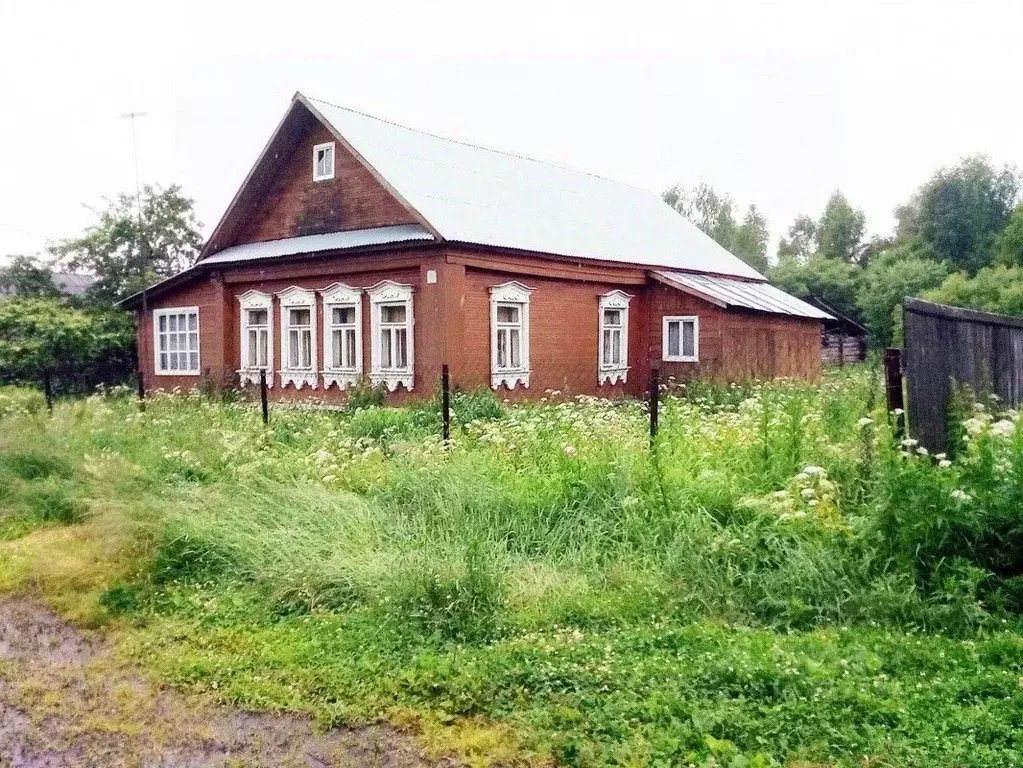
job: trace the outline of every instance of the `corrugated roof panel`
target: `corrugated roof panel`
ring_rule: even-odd
[[[228,248],[203,260],[200,264],[232,263],[332,250],[340,250],[373,245],[394,244],[413,241],[434,240],[433,236],[421,226],[412,224],[337,232],[239,245]]]
[[[568,168],[435,136],[310,98],[307,102],[414,208],[447,240],[519,249],[541,253],[740,276],[757,280],[763,277],[676,212],[652,192]]]
[[[740,307],[768,313],[790,315],[823,320],[834,319],[831,315],[807,303],[788,294],[767,282],[750,282],[714,276],[675,272],[656,272],[659,276],[684,288],[688,288],[705,295],[729,307]]]

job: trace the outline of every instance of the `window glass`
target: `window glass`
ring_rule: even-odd
[[[621,326],[621,310],[614,309],[612,310],[604,310],[604,324],[610,326]]]
[[[691,321],[686,321],[682,323],[683,338],[682,339],[682,355],[688,357],[694,356],[694,323]]]
[[[497,320],[501,323],[518,323],[519,319],[519,308],[514,306],[504,305],[499,305],[497,308]]]
[[[680,343],[679,345],[680,330],[678,321],[671,321],[668,325],[668,355],[674,357],[679,356],[680,352],[679,353]]]
[[[336,325],[344,325],[353,324],[355,321],[355,307],[334,307],[332,310],[332,322]]]
[[[381,318],[384,323],[405,323],[407,314],[405,304],[400,305],[385,305],[381,306]]]

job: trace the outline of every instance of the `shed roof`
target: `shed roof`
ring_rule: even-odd
[[[296,93],[290,112],[278,128],[278,133],[288,130],[289,120],[300,121],[302,110],[321,121],[367,165],[415,215],[423,227],[443,240],[500,247],[554,255],[728,275],[761,281],[765,278],[673,210],[653,192],[558,165],[440,137]],[[232,210],[243,196],[241,190],[217,229],[235,218]]]
[[[654,276],[667,284],[685,291],[724,308],[738,307],[767,313],[789,315],[822,320],[834,319],[831,315],[765,282],[752,282],[707,275],[661,271],[654,271]]]
[[[433,240],[433,236],[420,225],[408,224],[357,230],[352,230],[244,244],[227,248],[203,260],[202,264],[235,263],[293,255],[354,248],[372,245],[396,244],[410,241]]]

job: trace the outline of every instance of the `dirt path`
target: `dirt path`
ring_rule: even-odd
[[[101,640],[85,636],[50,612],[30,602],[15,600],[0,603],[0,767],[50,768],[60,766],[165,766],[169,768],[228,766],[382,766],[406,768],[432,765],[417,749],[412,738],[385,726],[317,733],[306,719],[283,715],[249,713],[210,704],[150,684],[136,670],[118,663]]]

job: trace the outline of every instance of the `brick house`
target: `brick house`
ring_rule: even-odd
[[[296,94],[286,113],[192,267],[121,302],[137,313],[139,356],[147,389],[192,388],[203,375],[220,384],[252,385],[264,368],[274,398],[343,399],[344,390],[362,377],[386,386],[393,399],[434,392],[442,364],[448,363],[454,386],[490,386],[513,398],[555,389],[567,394],[638,395],[645,389],[652,365],[660,365],[664,377],[712,376],[732,380],[759,377],[817,378],[821,363],[821,322],[830,315],[780,291],[649,192],[589,174],[424,133]]]

